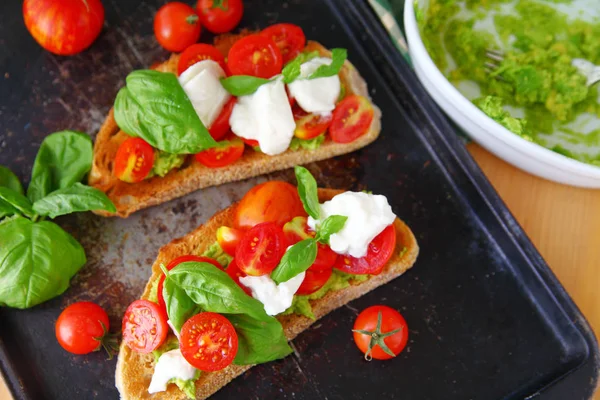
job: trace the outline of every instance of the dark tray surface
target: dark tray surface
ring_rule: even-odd
[[[308,165],[322,186],[370,190],[387,195],[397,214],[414,230],[422,250],[417,263],[406,275],[332,313],[293,341],[299,355],[255,368],[217,393],[215,399],[242,395],[246,398],[351,399],[367,398],[462,399],[492,399],[536,397],[581,399],[589,397],[595,387],[598,365],[597,346],[587,324],[456,138],[392,45],[365,2],[332,0],[326,1],[247,1],[243,26],[258,28],[280,20],[301,24],[310,39],[315,39],[330,47],[348,47],[350,59],[368,81],[374,101],[383,111],[383,134],[376,143],[354,154]],[[66,354],[55,341],[53,328],[61,308],[77,300],[93,300],[110,310],[112,326],[119,326],[119,319],[128,303],[139,296],[158,248],[175,237],[184,235],[224,206],[237,199],[264,177],[208,189],[139,213],[126,220],[106,219],[87,214],[61,219],[60,223],[82,241],[90,262],[73,281],[72,288],[61,297],[28,311],[0,310],[0,361],[16,398],[116,398],[114,363],[105,361],[102,353],[83,357]],[[0,53],[5,78],[0,88],[0,164],[8,165],[25,179],[43,136],[66,127],[96,133],[128,71],[167,58],[152,36],[152,16],[162,1],[149,1],[105,1],[107,25],[98,40],[87,52],[67,59],[42,52],[26,32],[20,19],[20,4],[4,4],[0,17],[0,38],[5,46]],[[400,309],[410,325],[410,340],[406,350],[393,361],[365,363],[353,344],[350,329],[358,310],[381,302]],[[293,181],[291,170],[267,176]]]

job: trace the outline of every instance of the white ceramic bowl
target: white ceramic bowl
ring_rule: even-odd
[[[404,21],[409,51],[417,76],[428,92],[449,117],[456,123],[475,141],[492,153],[519,168],[537,176],[560,183],[576,186],[592,188],[600,188],[600,168],[569,158],[526,140],[511,132],[489,117],[472,103],[451,84],[436,66],[427,51],[422,41],[415,16],[413,0],[405,0]]]

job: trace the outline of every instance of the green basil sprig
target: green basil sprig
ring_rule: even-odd
[[[186,262],[180,264],[171,271],[162,270],[166,276],[163,292],[169,318],[178,331],[186,320],[197,311],[208,311],[222,314],[232,322],[238,335],[238,352],[233,362],[238,365],[247,365],[267,362],[284,357],[292,352],[288,344],[281,325],[274,317],[267,315],[262,304],[257,300],[249,296],[223,271],[208,263],[196,262]],[[183,310],[177,310],[176,303],[182,306]]]
[[[0,166],[0,305],[18,308],[29,308],[64,293],[73,275],[86,263],[85,251],[74,238],[54,223],[47,221],[36,222],[39,218],[52,217],[78,211],[97,210],[116,211],[115,207],[103,192],[79,183],[90,169],[92,161],[92,142],[86,134],[70,131],[64,131],[49,135],[42,143],[33,167],[31,182],[25,198],[19,179],[7,168]]]
[[[154,147],[171,154],[193,154],[214,147],[216,143],[197,115],[189,99],[174,74],[150,70],[138,70],[129,74],[126,79],[126,86],[120,90],[115,101],[114,110],[114,116],[118,126],[127,133],[133,136],[140,137]]]
[[[305,271],[313,264],[316,259],[318,248],[316,239],[305,239],[292,246],[284,255],[278,265],[271,274],[271,278],[277,284],[288,281],[299,274]]]
[[[331,235],[340,231],[344,226],[348,218],[347,216],[337,215],[332,215],[327,218],[317,227],[317,231],[316,240],[325,244],[329,244],[329,239]]]
[[[322,65],[318,68],[313,73],[308,76],[308,79],[314,79],[328,77],[333,76],[338,74],[347,58],[347,50],[342,48],[336,48],[332,50],[332,62],[327,65]]]
[[[319,56],[319,51],[314,51],[309,53],[301,53],[296,57],[292,60],[283,68],[282,73],[284,83],[288,84],[292,82],[296,79],[301,75],[301,65],[306,62]]]
[[[271,79],[267,79],[244,75],[236,75],[226,78],[221,78],[221,83],[224,89],[234,96],[242,96],[249,95],[255,92],[261,86],[272,81]]]
[[[294,169],[298,185],[298,193],[307,214],[317,220],[320,218],[320,206],[318,196],[316,181],[310,172],[306,168],[296,165]]]

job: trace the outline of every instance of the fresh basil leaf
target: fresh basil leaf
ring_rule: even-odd
[[[34,306],[61,294],[67,289],[70,280],[74,275],[86,262],[84,250],[74,238],[54,223],[45,221],[35,223],[22,217],[15,217],[0,224],[0,291],[0,305],[23,309]]]
[[[331,215],[322,222],[319,226],[317,230],[317,240],[325,244],[329,244],[329,239],[331,235],[336,233],[340,231],[344,226],[348,218],[347,216],[337,215]]]
[[[289,280],[308,269],[316,260],[318,248],[316,239],[306,239],[297,243],[287,250],[280,262],[273,272],[271,274],[271,278],[278,284]]]
[[[271,82],[271,80],[267,79],[260,78],[252,76],[242,75],[237,75],[226,78],[221,78],[221,84],[228,92],[234,96],[240,96],[249,95],[255,92],[258,88],[264,84]]]
[[[27,196],[32,203],[44,197],[55,190],[66,188],[82,180],[92,167],[92,141],[85,133],[70,131],[61,131],[47,136],[42,143],[36,157],[32,171],[32,177],[27,192]]]
[[[9,205],[13,207],[17,210],[22,214],[26,216],[31,218],[35,214],[30,202],[25,196],[13,190],[6,187],[0,187],[0,200]]]
[[[20,194],[24,194],[23,188],[20,181],[14,173],[8,168],[0,165],[0,187],[6,187],[15,191]]]
[[[198,305],[197,306],[194,302],[181,287],[177,286],[172,280],[167,277],[165,280],[163,288],[163,296],[167,308],[167,312],[169,319],[177,331],[179,332],[184,323],[190,318],[202,310]]]
[[[292,351],[284,334],[281,324],[274,318],[266,322],[257,320],[242,314],[224,316],[234,325],[238,338],[238,351],[233,364],[240,365],[252,365],[271,361],[283,358],[291,353]]]
[[[18,215],[21,213],[17,209],[7,202],[3,200],[0,200],[0,219],[4,218],[5,217],[14,215]]]
[[[301,75],[301,66],[305,61],[305,54],[301,53],[287,64],[282,70],[283,82],[287,84],[291,83]]]
[[[320,206],[318,196],[316,181],[310,172],[305,168],[300,166],[295,166],[295,174],[297,179],[299,196],[308,215],[318,220],[320,217]]]
[[[347,50],[342,48],[336,48],[332,50],[332,62],[327,65],[322,65],[309,76],[308,79],[314,79],[333,76],[339,73],[347,57]]]
[[[95,210],[103,210],[114,213],[117,210],[111,200],[101,191],[95,188],[79,183],[76,183],[69,187],[55,191],[37,201],[33,205],[33,210],[39,215],[54,218],[61,215],[69,214],[75,212],[81,212]]]
[[[138,70],[129,74],[126,79],[126,87],[121,89],[117,96],[114,107],[114,117],[119,127],[127,133],[133,136],[139,136],[155,148],[173,154],[192,154],[214,147],[216,143],[197,115],[189,99],[174,74],[150,70]]]

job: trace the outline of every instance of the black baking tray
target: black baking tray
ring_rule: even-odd
[[[367,189],[387,195],[396,213],[413,229],[422,249],[416,265],[402,277],[333,312],[292,342],[298,353],[283,360],[255,367],[218,392],[213,398],[380,399],[582,399],[591,397],[597,382],[599,360],[597,343],[590,327],[485,178],[387,36],[368,4],[362,0],[288,1],[247,1],[242,26],[256,29],[281,20],[302,25],[308,37],[331,47],[347,47],[351,59],[369,84],[370,93],[383,112],[383,134],[373,145],[352,154],[309,165],[321,185],[359,190]],[[94,300],[110,311],[111,325],[117,327],[125,306],[141,293],[157,248],[208,219],[224,203],[234,201],[263,177],[204,190],[124,219],[104,219],[88,213],[60,219],[59,223],[83,242],[89,261],[63,296],[26,311],[0,309],[0,367],[16,399],[109,399],[119,397],[114,385],[115,361],[107,361],[102,353],[76,357],[63,351],[54,339],[54,322],[63,307],[77,300]],[[58,57],[42,51],[28,35],[21,20],[20,1],[2,2],[0,16],[0,80],[0,163],[10,167],[27,180],[38,145],[46,134],[68,127],[95,134],[130,69],[146,67],[167,57],[152,37],[152,17],[163,0],[121,1],[105,1],[106,23],[102,34],[90,49],[71,58]],[[366,363],[353,343],[350,330],[358,310],[380,302],[399,309],[409,323],[409,346],[395,360]],[[267,177],[293,181],[293,172],[285,171]]]

